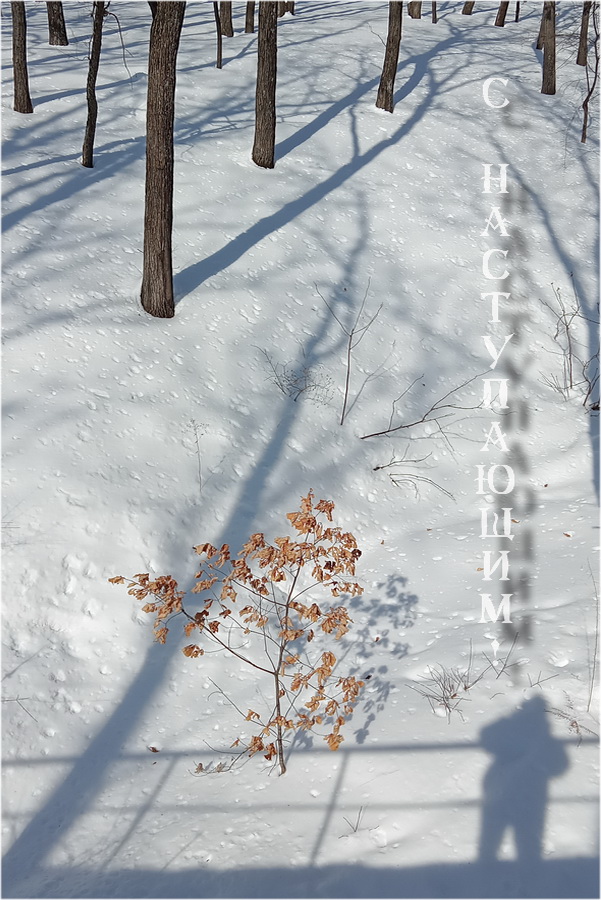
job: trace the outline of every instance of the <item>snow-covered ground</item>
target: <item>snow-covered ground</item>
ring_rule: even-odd
[[[494,28],[497,4],[477,3],[474,16],[460,16],[461,3],[438,3],[439,23],[405,17],[393,115],[374,108],[386,36],[387,4],[362,2],[301,3],[280,21],[276,169],[263,171],[252,164],[256,35],[243,34],[244,3],[234,3],[236,36],[224,42],[224,68],[216,71],[212,3],[188,2],[178,64],[174,225],[175,319],[151,319],[139,307],[144,187],[144,134],[150,11],[146,3],[114,2],[107,22],[99,76],[95,169],[81,168],[90,3],[65,2],[69,47],[48,47],[45,3],[27,3],[32,116],[12,112],[9,4],[3,4],[4,450],[3,538],[4,896],[23,897],[596,897],[598,836],[596,561],[597,415],[585,406],[582,385],[565,400],[548,382],[562,378],[562,358],[554,338],[554,286],[571,310],[575,290],[582,315],[574,321],[575,355],[585,363],[595,353],[598,285],[597,136],[578,142],[584,71],[574,63],[580,4],[560,3],[558,94],[540,95],[541,54],[534,50],[542,4],[522,3],[522,21]],[[288,534],[286,518],[309,489],[335,503],[334,521],[355,535],[362,554],[357,574],[366,591],[348,603],[355,626],[341,644],[341,672],[370,677],[340,749],[332,754],[319,736],[296,735],[284,777],[258,756],[229,772],[194,778],[196,764],[215,765],[246,726],[211,681],[245,709],[262,702],[263,682],[219,653],[188,660],[176,626],[164,647],[152,643],[151,620],[110,576],[169,572],[187,589],[197,569],[192,546],[207,541],[239,548],[250,533]],[[492,446],[486,464],[510,464],[517,482],[512,504],[515,645],[511,629],[481,619],[480,593],[505,583],[483,581],[481,518],[476,472],[494,412],[481,406],[486,373],[509,379],[508,452]],[[450,717],[423,696],[429,674],[469,668],[475,681]],[[494,325],[484,291],[505,289],[482,275],[483,252],[504,247],[512,294]],[[433,403],[471,379],[451,400],[451,419],[361,441],[364,435],[420,419]],[[382,308],[353,353],[348,413],[341,427],[347,337],[365,297],[363,325]],[[485,164],[508,163],[508,196],[482,194]],[[311,387],[296,401],[278,389],[267,357],[280,377],[308,372]],[[510,237],[482,233],[492,205],[501,203]],[[499,347],[510,332],[515,335],[494,373],[483,335]],[[492,76],[491,99],[510,101],[502,110],[484,104],[482,85]],[[494,858],[496,825],[508,829]],[[410,473],[395,486],[390,473]]]

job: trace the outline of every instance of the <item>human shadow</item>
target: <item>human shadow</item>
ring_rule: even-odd
[[[488,864],[498,858],[505,833],[509,828],[513,831],[517,861],[531,867],[542,860],[542,849],[547,805],[549,780],[565,772],[568,767],[568,758],[562,743],[552,736],[547,719],[543,696],[536,696],[525,702],[516,712],[485,727],[480,734],[481,746],[494,757],[484,777],[482,816],[479,846],[479,860]]]

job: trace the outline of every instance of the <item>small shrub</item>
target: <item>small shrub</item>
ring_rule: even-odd
[[[207,647],[231,654],[242,665],[250,667],[272,681],[273,705],[262,713],[249,709],[244,719],[260,729],[243,743],[239,738],[231,745],[252,756],[260,752],[269,760],[277,759],[282,775],[286,770],[284,755],[284,734],[298,730],[311,730],[316,726],[329,726],[324,738],[331,750],[337,750],[344,737],[339,732],[352,711],[364,683],[353,676],[335,676],[336,657],[330,649],[320,650],[318,645],[346,634],[352,622],[344,605],[321,607],[313,597],[314,593],[353,597],[362,593],[363,588],[348,576],[355,576],[355,565],[361,554],[353,535],[331,525],[334,502],[321,500],[315,504],[312,490],[301,500],[300,509],[286,515],[297,537],[278,537],[269,545],[262,533],[252,534],[235,559],[226,543],[219,550],[207,542],[193,548],[203,560],[190,593],[199,595],[200,609],[193,614],[184,607],[186,592],[179,590],[177,582],[169,575],[151,580],[149,574],[139,574],[130,579],[119,576],[109,579],[110,583],[127,584],[129,594],[144,602],[143,611],[155,615],[154,632],[156,641],[164,644],[169,630],[166,623],[175,614],[183,615],[185,636],[197,639],[183,648],[184,656],[202,658]],[[232,641],[234,635],[243,636],[243,641]],[[315,637],[323,638],[311,646]]]

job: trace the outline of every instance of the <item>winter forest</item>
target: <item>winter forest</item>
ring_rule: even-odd
[[[2,3],[3,399],[3,627],[2,632],[3,896],[35,898],[445,898],[598,897],[599,527],[599,4],[595,2],[373,2],[366,0],[274,2],[26,2]]]

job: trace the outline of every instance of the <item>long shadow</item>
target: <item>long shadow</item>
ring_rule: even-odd
[[[4,856],[3,867],[4,890],[16,890],[25,873],[30,873],[39,868],[60,837],[90,805],[109,776],[109,769],[119,758],[120,751],[146,708],[163,684],[169,667],[179,649],[179,643],[174,639],[165,646],[152,644],[139,671],[116,709],[59,786],[50,795],[43,806],[34,816]],[[242,485],[236,504],[218,540],[218,544],[228,543],[234,548],[239,547],[253,529],[253,523],[262,507],[263,498],[268,488],[268,481],[286,447],[286,443],[302,405],[285,398],[282,416],[248,480]],[[310,367],[333,351],[328,332],[333,321],[325,315],[304,347],[299,348],[297,365]],[[347,267],[344,280],[353,285],[359,266],[359,257],[364,244],[364,234],[360,232],[353,249],[346,255]],[[348,296],[340,291],[334,293],[334,310],[342,303],[348,303]],[[327,341],[327,350],[320,352],[320,345]]]
[[[212,255],[189,266],[174,277],[174,288],[178,303],[200,286],[203,282],[229,267],[263,239],[285,226],[340,187],[354,175],[372,162],[382,153],[399,143],[419,122],[427,112],[438,93],[442,90],[444,83],[436,80],[432,71],[428,69],[427,60],[434,54],[450,47],[459,39],[455,34],[438,44],[434,50],[414,58],[415,68],[411,80],[413,88],[426,76],[428,80],[428,90],[410,117],[397,128],[393,134],[374,145],[363,153],[359,153],[325,180],[311,188],[300,197],[286,204],[279,210],[261,219]],[[321,113],[321,128],[328,119],[328,113]],[[313,126],[306,126],[305,139],[317,129],[311,130]],[[446,79],[451,80],[455,72]]]

